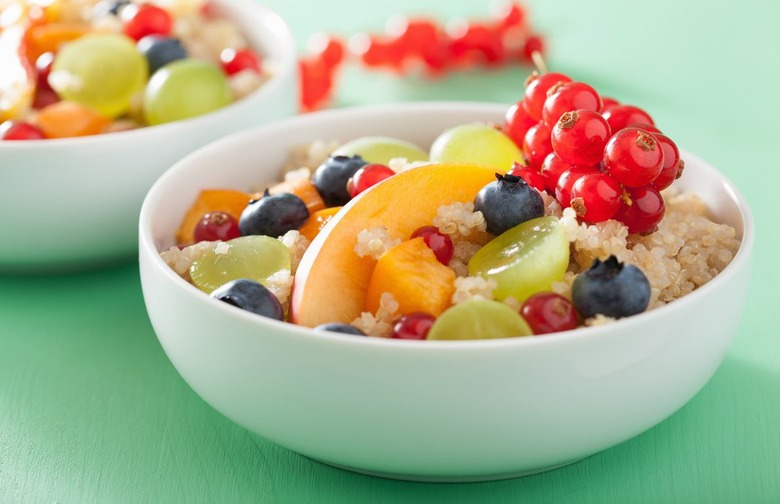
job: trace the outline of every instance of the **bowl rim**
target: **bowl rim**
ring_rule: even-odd
[[[271,26],[275,37],[281,42],[276,46],[281,57],[273,59],[274,73],[259,87],[248,95],[218,109],[196,117],[174,121],[157,125],[149,125],[129,130],[77,137],[15,141],[0,141],[0,151],[6,149],[19,151],[32,150],[38,151],[45,146],[56,147],[81,147],[114,141],[144,140],[147,136],[155,136],[161,133],[166,133],[177,128],[196,128],[201,125],[231,114],[237,109],[257,101],[263,101],[281,85],[291,75],[297,73],[297,55],[295,42],[290,28],[281,16],[263,4],[249,0],[213,0],[217,5],[231,6],[246,14],[253,13],[252,18],[256,17],[265,20],[261,23],[264,27]]]
[[[321,111],[289,118],[230,135],[200,148],[178,161],[158,179],[147,194],[142,206],[139,222],[139,254],[151,256],[155,276],[160,273],[186,296],[197,296],[198,301],[229,316],[236,317],[256,326],[286,332],[285,337],[301,338],[305,341],[328,342],[346,345],[374,345],[382,349],[392,348],[401,351],[474,351],[478,349],[506,349],[520,347],[536,348],[548,345],[561,345],[567,342],[628,330],[638,324],[649,324],[673,310],[684,310],[693,302],[706,295],[720,283],[742,271],[749,261],[754,242],[755,226],[752,212],[746,200],[730,179],[700,158],[682,149],[681,155],[696,162],[708,175],[720,181],[740,212],[743,227],[742,238],[738,249],[731,261],[713,280],[669,304],[601,326],[581,327],[571,330],[529,337],[516,337],[474,340],[417,341],[355,336],[333,332],[319,331],[287,322],[268,319],[213,299],[182,278],[163,261],[155,245],[152,230],[152,208],[162,201],[167,180],[182,172],[202,154],[244,143],[246,139],[261,136],[278,129],[293,128],[300,123],[326,123],[353,119],[357,117],[386,113],[414,113],[433,114],[455,108],[461,111],[481,111],[494,114],[505,111],[509,105],[493,103],[457,101],[422,102],[380,104]]]

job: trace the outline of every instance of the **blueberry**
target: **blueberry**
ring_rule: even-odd
[[[283,235],[288,231],[300,228],[309,217],[309,212],[304,202],[296,195],[289,193],[282,193],[271,196],[267,190],[261,199],[251,201],[241,214],[239,221],[239,227],[242,235],[266,235],[276,238]]]
[[[354,326],[349,324],[339,323],[325,323],[327,324],[322,324],[314,328],[315,331],[325,331],[336,332],[346,334],[366,336],[364,332]]]
[[[339,155],[332,156],[319,166],[312,178],[313,183],[328,207],[339,206],[344,205],[351,199],[347,189],[347,183],[361,167],[367,164],[358,154],[352,157]]]
[[[644,273],[637,266],[621,264],[615,256],[611,256],[603,262],[596,259],[590,269],[577,276],[572,284],[572,300],[575,307],[582,317],[589,318],[599,314],[614,318],[621,318],[643,312],[648,306],[650,295],[650,284]]]
[[[155,35],[148,35],[140,40],[137,44],[138,49],[146,58],[148,63],[150,76],[160,68],[171,62],[187,58],[187,52],[179,39]]]
[[[249,279],[236,279],[225,284],[214,290],[209,296],[242,309],[259,315],[281,321],[284,320],[284,311],[282,306],[279,301],[273,293],[265,287],[259,283]]]
[[[476,196],[474,202],[475,211],[481,211],[487,224],[487,231],[495,235],[499,235],[511,228],[528,220],[544,216],[544,203],[538,191],[528,185],[526,181],[519,176],[509,175],[501,175],[496,173],[497,180],[483,187]]]

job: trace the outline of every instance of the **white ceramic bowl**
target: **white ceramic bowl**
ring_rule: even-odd
[[[140,223],[140,263],[143,291],[148,312],[161,344],[178,371],[202,398],[232,420],[272,441],[310,457],[344,468],[396,478],[428,480],[482,480],[522,475],[567,464],[631,438],[662,421],[691,399],[715,372],[737,327],[748,289],[749,258],[753,242],[753,223],[747,204],[727,179],[706,163],[684,152],[686,171],[680,186],[695,190],[712,208],[716,219],[736,227],[743,242],[732,263],[714,280],[695,292],[664,307],[608,325],[541,337],[455,342],[385,340],[323,333],[259,317],[212,299],[181,279],[162,262],[157,252],[169,246],[180,219],[201,188],[220,187],[248,188],[260,181],[272,181],[290,146],[316,139],[345,139],[381,133],[427,145],[446,127],[477,120],[501,121],[505,107],[481,104],[445,103],[415,103],[326,112],[288,120],[224,139],[182,160],[155,184],[143,204]]]
[[[278,15],[251,0],[215,0],[216,12],[237,21],[254,47],[260,48],[276,69],[274,76],[250,96],[215,112],[188,120],[126,132],[70,139],[17,142],[0,142],[0,216],[0,271],[47,270],[89,266],[133,257],[137,250],[137,222],[142,201],[154,181],[171,165],[190,152],[220,137],[272,120],[293,115],[297,109],[297,63],[294,40],[286,24]]]

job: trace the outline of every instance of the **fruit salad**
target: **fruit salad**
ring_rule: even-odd
[[[0,60],[4,69],[0,76],[0,140],[23,140],[77,137],[125,130],[195,117],[223,107],[249,94],[268,78],[268,70],[259,53],[250,46],[235,22],[216,16],[207,0],[59,0],[47,1],[11,0],[4,5],[0,25]]]
[[[420,340],[450,340],[537,336],[612,322],[670,303],[708,282],[729,264],[740,244],[734,228],[710,220],[707,207],[695,194],[678,191],[673,182],[683,174],[684,163],[674,142],[662,132],[643,109],[600,96],[591,86],[554,72],[530,76],[522,99],[508,110],[503,124],[476,123],[459,125],[441,133],[430,146],[420,146],[392,137],[363,137],[346,141],[317,141],[292,152],[281,181],[265,187],[237,189],[205,188],[187,212],[176,234],[177,245],[161,253],[163,258],[181,277],[212,297],[263,316],[316,329],[359,336]]]

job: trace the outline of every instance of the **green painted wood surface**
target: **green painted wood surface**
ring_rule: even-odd
[[[713,163],[733,179],[751,203],[758,223],[752,289],[744,321],[721,368],[703,391],[675,415],[641,436],[569,467],[532,477],[492,483],[447,485],[397,482],[354,474],[326,466],[274,445],[229,422],[198,398],[176,374],[157,342],[145,312],[135,263],[100,271],[58,276],[0,276],[0,503],[171,502],[600,502],[719,502],[780,503],[780,338],[776,326],[778,272],[773,249],[780,247],[775,193],[780,181],[776,151],[780,105],[777,91],[779,36],[775,24],[780,12],[771,2],[681,2],[662,0],[652,3],[564,0],[531,2],[533,20],[550,38],[549,65],[594,85],[605,93],[645,107],[680,145]],[[397,100],[466,99],[508,102],[517,99],[528,67],[457,75],[434,81],[396,78],[349,68],[340,78],[336,106]],[[486,16],[487,3],[450,0],[371,2],[336,0],[326,3],[270,0],[266,3],[287,18],[302,49],[308,34],[318,30],[347,34],[363,29],[378,29],[392,13],[428,13],[440,19],[459,15]]]

